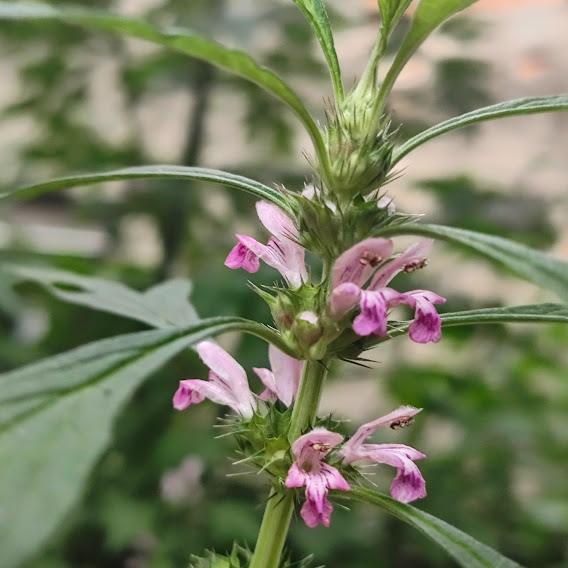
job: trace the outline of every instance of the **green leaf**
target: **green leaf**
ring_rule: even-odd
[[[414,15],[411,26],[400,47],[379,91],[377,105],[378,111],[382,112],[385,100],[398,76],[410,58],[431,32],[446,20],[456,13],[472,4],[478,0],[422,0],[419,5]]]
[[[61,300],[137,320],[156,328],[181,327],[197,322],[199,318],[195,310],[188,300],[191,290],[191,284],[188,280],[177,279],[164,282],[142,293],[131,289],[118,282],[97,278],[78,275],[74,273],[45,267],[13,264],[4,264],[1,269],[20,281],[33,281],[45,287],[48,291]]]
[[[0,19],[15,20],[33,20],[46,19],[55,20],[92,29],[116,33],[125,36],[138,38],[162,45],[205,61],[252,81],[279,99],[295,112],[309,133],[320,159],[325,160],[326,155],[324,142],[320,131],[299,97],[284,81],[273,72],[257,63],[246,53],[226,47],[191,31],[179,28],[167,28],[161,29],[143,21],[109,13],[80,9],[67,8],[63,9],[45,4],[21,2],[0,2]]]
[[[543,303],[544,304],[525,305],[509,307],[496,307],[445,313],[441,314],[442,327],[465,325],[507,323],[561,323],[568,324],[568,305],[563,304]],[[357,343],[359,350],[368,350],[390,339],[406,334],[412,321],[390,322],[387,338],[372,336],[360,339]]]
[[[280,192],[261,183],[241,176],[213,169],[167,165],[150,165],[148,166],[139,166],[99,173],[73,175],[27,186],[8,192],[0,194],[0,198],[14,197],[19,198],[30,198],[44,193],[66,189],[72,187],[90,185],[109,181],[154,178],[184,179],[190,181],[206,181],[218,183],[226,186],[248,192],[259,198],[272,202],[288,213],[293,214],[290,206]]]
[[[463,568],[522,568],[519,564],[503,556],[493,549],[479,542],[469,535],[441,520],[412,506],[401,503],[383,494],[364,488],[358,487],[347,492],[341,491],[334,492],[334,496],[338,498],[355,500],[377,506],[417,529],[439,545]]]
[[[508,307],[501,307],[485,308],[458,312],[446,313],[441,315],[443,327],[450,326],[495,323],[563,323],[568,324],[568,305],[562,304],[544,303],[542,304],[537,304]]]
[[[341,102],[344,98],[344,93],[339,64],[335,48],[333,35],[328,17],[324,6],[322,0],[293,0],[295,4],[299,7],[308,21],[320,44],[328,65],[334,89],[336,102]]]
[[[381,32],[386,38],[400,19],[413,0],[378,0],[381,17]]]
[[[114,420],[137,387],[149,376],[182,350],[208,337],[228,331],[245,331],[278,344],[282,342],[273,331],[257,323],[239,318],[224,317],[204,320],[192,326],[180,329],[153,330],[120,336],[95,342],[11,372],[0,375],[0,546],[3,568],[12,568],[34,553],[46,540],[80,496],[89,473],[111,440]],[[174,392],[176,385],[163,385]]]
[[[543,288],[551,290],[563,298],[568,298],[568,262],[514,242],[504,238],[452,227],[416,223],[387,227],[380,231],[379,235],[413,234],[436,238],[464,246],[492,260],[508,269],[518,276]]]
[[[492,120],[517,115],[568,110],[568,94],[526,98],[500,103],[479,109],[453,118],[436,125],[424,131],[410,139],[396,150],[393,155],[392,165],[394,165],[415,148],[428,141],[447,132],[468,126],[479,122]]]

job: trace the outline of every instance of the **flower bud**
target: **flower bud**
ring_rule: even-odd
[[[293,324],[297,309],[292,299],[286,293],[278,293],[275,297],[271,296],[270,297],[269,305],[275,322],[279,329],[289,329]]]
[[[319,171],[330,191],[337,195],[340,202],[347,203],[357,195],[367,195],[371,192],[378,189],[387,181],[391,167],[392,154],[395,142],[394,133],[390,131],[390,117],[384,116],[378,121],[373,113],[374,109],[372,103],[373,99],[368,92],[359,93],[356,89],[345,100],[338,110],[328,112],[328,127],[326,131],[326,141],[329,159],[329,171]]]
[[[307,347],[311,346],[321,338],[323,333],[323,330],[315,313],[310,311],[304,311],[298,315],[293,324],[292,330],[298,343]]]

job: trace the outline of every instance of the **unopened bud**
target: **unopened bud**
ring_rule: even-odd
[[[294,304],[286,294],[277,294],[279,295],[270,302],[270,306],[273,317],[276,324],[280,329],[288,329],[293,325],[296,311]]]
[[[298,319],[303,320],[307,322],[312,324],[316,324],[318,323],[318,319],[317,315],[313,312],[309,311],[305,311],[300,314],[299,313]]]
[[[305,347],[309,347],[315,343],[321,338],[323,331],[319,323],[318,317],[314,312],[308,311],[304,311],[297,317],[293,325],[293,331],[299,344]]]

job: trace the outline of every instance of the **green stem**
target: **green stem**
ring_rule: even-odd
[[[311,423],[316,415],[321,393],[323,382],[327,374],[326,361],[306,361],[302,378],[292,413],[288,438],[292,444]]]
[[[270,493],[257,540],[254,555],[249,568],[278,568],[294,508],[294,501],[291,493],[282,493],[273,488]],[[306,361],[302,378],[299,389],[293,409],[288,437],[291,443],[297,439],[301,434],[314,420],[320,399],[323,382],[327,374],[327,369],[324,362],[316,361]]]
[[[377,71],[379,62],[386,50],[386,44],[385,39],[381,33],[376,41],[362,76],[356,88],[356,91],[362,94],[373,92],[375,91],[377,84]]]
[[[254,555],[249,568],[278,568],[280,562],[280,558],[286,539],[294,507],[293,496],[289,494],[285,496],[276,492],[272,487],[264,514],[260,530],[257,539]]]

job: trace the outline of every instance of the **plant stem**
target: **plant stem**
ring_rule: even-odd
[[[377,71],[379,63],[385,52],[386,48],[386,43],[383,35],[379,34],[367,63],[366,67],[356,88],[356,91],[361,95],[368,93],[374,93],[377,86]]]
[[[272,487],[257,540],[254,555],[249,568],[278,568],[294,508],[294,501],[291,493],[283,494]],[[302,378],[299,389],[293,409],[288,437],[292,444],[312,422],[316,415],[321,393],[323,382],[327,374],[327,369],[324,362],[318,361],[306,361]]]
[[[306,361],[302,378],[292,413],[288,438],[291,444],[295,441],[310,424],[316,416],[317,410],[319,403],[323,382],[327,374],[326,361]]]
[[[285,543],[294,507],[293,496],[290,494],[286,495],[278,494],[273,487],[270,492],[257,540],[253,558],[249,568],[278,568],[282,551]]]

